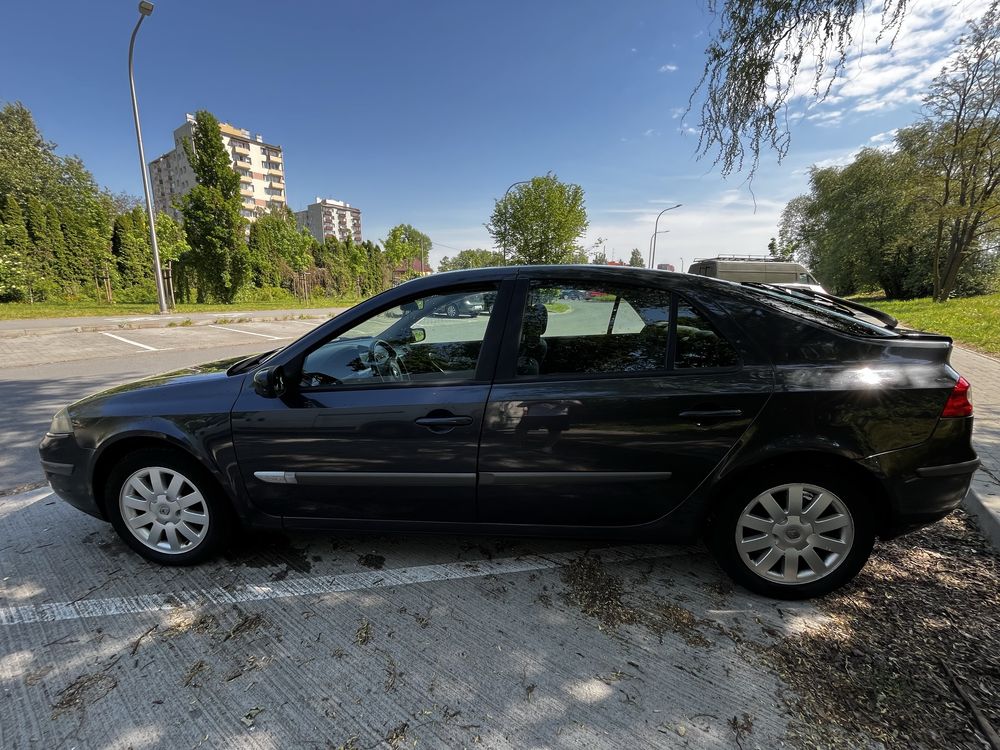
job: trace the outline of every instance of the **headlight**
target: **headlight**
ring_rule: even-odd
[[[73,433],[73,425],[68,412],[68,407],[65,407],[56,413],[52,420],[48,430],[48,434],[59,435],[67,435]]]

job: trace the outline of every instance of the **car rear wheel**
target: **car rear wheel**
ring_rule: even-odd
[[[874,524],[870,505],[859,488],[839,477],[825,475],[810,477],[800,475],[787,478],[799,480],[776,483],[774,477],[753,483],[745,491],[726,498],[712,522],[709,538],[717,559],[734,580],[754,592],[780,599],[803,599],[826,594],[845,584],[857,574],[868,559],[874,542]]]
[[[112,471],[105,489],[108,515],[119,536],[134,550],[147,559],[166,565],[187,565],[199,562],[214,554],[226,537],[230,523],[229,508],[218,495],[217,487],[205,470],[192,459],[170,451],[144,450],[127,455]]]
[[[452,318],[458,318],[459,314],[457,306],[454,304],[449,304],[446,309],[447,317]]]

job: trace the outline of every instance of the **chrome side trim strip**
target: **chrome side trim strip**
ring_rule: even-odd
[[[253,474],[260,481],[273,484],[296,484],[296,479],[295,473],[291,472],[275,471],[258,471]]]
[[[476,486],[476,473],[382,472],[301,472],[259,471],[253,475],[261,481],[274,484],[293,484],[305,486],[411,486],[433,487]]]
[[[481,472],[479,476],[480,485],[523,485],[546,484],[580,484],[593,482],[612,483],[629,483],[667,480],[671,478],[673,472],[582,472]]]

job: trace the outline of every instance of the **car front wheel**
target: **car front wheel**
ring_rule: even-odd
[[[735,581],[757,593],[779,599],[802,599],[824,595],[847,583],[859,572],[869,557],[874,541],[874,522],[870,500],[853,484],[835,476],[799,477],[794,481],[775,483],[774,477],[748,485],[748,491],[738,492],[724,499],[709,531],[709,540],[719,562]]]
[[[192,459],[169,451],[143,450],[127,455],[112,471],[105,489],[108,515],[119,536],[135,551],[151,561],[169,565],[187,565],[199,562],[214,554],[226,537],[230,523],[228,507],[218,495],[218,489],[205,470]]]

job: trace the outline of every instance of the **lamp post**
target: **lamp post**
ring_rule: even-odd
[[[532,180],[523,180],[516,182],[512,183],[506,190],[502,199],[500,200],[505,200],[508,195],[512,189],[518,185],[529,184]],[[503,247],[501,248],[504,265],[507,263],[506,248]]]
[[[683,204],[679,204],[663,209],[657,216],[654,226],[654,231],[652,238],[651,248],[649,258],[649,268],[651,269],[655,267],[656,236],[659,233],[658,228],[658,223],[661,216],[668,211],[681,207]]]
[[[154,7],[153,3],[143,0],[138,5],[140,16],[133,30],[130,41],[128,61],[131,98],[135,129],[146,204],[152,253],[154,277],[156,285],[159,313],[166,315],[169,311],[167,305],[163,279],[161,270],[155,225],[155,218],[148,172],[144,154],[133,72],[133,56],[136,37],[143,20],[153,12]]]
[[[650,237],[649,244],[648,256],[651,260],[653,251],[653,243],[655,235],[661,233],[666,233],[671,230],[660,230],[657,232],[652,233]]]

